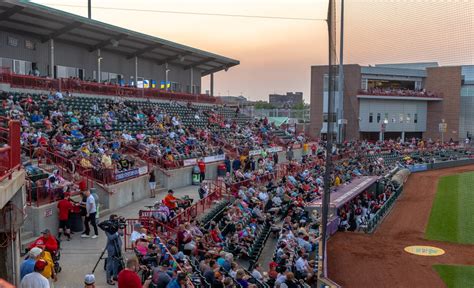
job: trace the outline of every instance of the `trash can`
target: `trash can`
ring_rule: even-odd
[[[218,169],[217,173],[218,177],[225,177],[226,175],[226,165],[223,163],[222,163],[218,165],[217,169]]]
[[[194,166],[192,172],[192,185],[200,185],[200,171],[198,166]]]
[[[82,218],[80,214],[80,210],[79,207],[75,207],[73,211],[70,213],[69,218],[69,222],[70,228],[72,232],[82,232],[84,227],[83,228],[83,223]]]

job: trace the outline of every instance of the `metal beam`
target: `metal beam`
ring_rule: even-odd
[[[157,61],[157,65],[162,65],[169,62],[174,61],[180,58],[185,56],[190,55],[193,53],[189,51],[185,51],[187,52],[177,54],[173,56],[163,59],[164,60]]]
[[[119,41],[127,37],[127,35],[125,34],[119,34],[115,36],[102,41],[101,41],[95,45],[90,47],[88,52],[92,52],[98,49],[104,48],[105,47],[111,44],[111,41],[114,40]]]
[[[11,8],[0,14],[0,21],[3,21],[7,19],[15,14],[20,11],[24,9],[24,7],[20,6],[15,6]]]
[[[42,44],[50,39],[53,39],[74,29],[77,28],[83,24],[80,22],[73,22],[68,25],[67,25],[60,29],[53,32],[43,39],[42,40]]]
[[[217,59],[213,57],[209,57],[197,62],[195,62],[189,65],[183,67],[184,70],[189,70],[187,69],[193,68],[206,63],[209,62],[216,60]]]
[[[157,43],[152,45],[151,45],[141,49],[137,50],[133,53],[130,54],[126,57],[127,59],[128,60],[134,57],[139,56],[140,56],[145,53],[152,51],[157,48],[163,47],[165,45],[161,43]]]
[[[228,64],[220,66],[217,67],[209,70],[204,70],[202,74],[201,73],[201,77],[208,76],[206,75],[212,74],[219,71],[224,70],[226,70],[234,66],[238,65],[239,64],[232,63],[230,64]]]

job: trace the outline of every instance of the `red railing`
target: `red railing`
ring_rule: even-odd
[[[20,121],[14,121],[4,117],[0,117],[0,142],[4,146],[0,148],[0,182],[7,178],[11,180],[12,174],[16,169],[20,170],[21,164],[20,158],[21,154],[20,141]]]
[[[176,270],[183,273],[188,274],[178,263],[167,247],[166,242],[162,239],[166,240],[170,239],[167,234],[159,231],[156,227],[161,227],[161,230],[172,231],[173,235],[177,235],[177,231],[153,219],[148,220],[136,219],[126,219],[127,224],[124,233],[125,250],[132,250],[130,239],[131,233],[133,232],[133,228],[135,224],[140,223],[143,227],[147,229],[147,235],[151,235],[155,238],[158,237],[160,238],[160,242],[163,246],[167,254],[176,265]],[[187,288],[194,288],[192,281],[188,278]]]
[[[113,84],[105,84],[65,78],[57,79],[52,79],[39,77],[28,75],[21,75],[12,73],[8,68],[0,68],[0,82],[5,83],[9,83],[11,87],[24,88],[28,88],[44,90],[57,89],[55,90],[98,95],[104,95],[128,97],[141,98],[150,98],[181,101],[192,102],[217,103],[217,98],[202,94],[198,95],[194,94],[171,92],[154,88],[146,88],[144,89],[132,87],[126,87]]]

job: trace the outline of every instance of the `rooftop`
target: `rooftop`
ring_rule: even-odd
[[[46,42],[52,38],[62,42],[84,48],[92,52],[98,49],[122,55],[128,59],[134,58],[135,56],[152,61],[159,65],[167,63],[181,66],[185,69],[195,68],[202,71],[202,76],[228,69],[239,64],[239,61],[156,37],[137,32],[45,6],[25,0],[5,0],[0,2],[0,31],[26,35],[37,39],[42,43]]]

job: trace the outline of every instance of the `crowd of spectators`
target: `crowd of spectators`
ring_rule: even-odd
[[[362,90],[363,93],[366,93],[370,95],[391,96],[402,96],[423,97],[438,97],[438,95],[426,90],[427,89],[414,90],[402,88],[397,88],[385,87],[387,88],[379,87],[373,87],[375,88],[370,88],[366,90]]]

